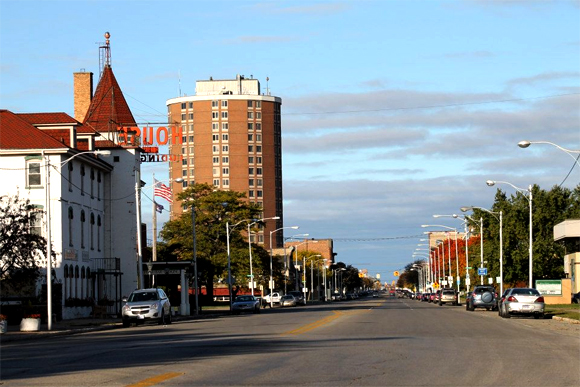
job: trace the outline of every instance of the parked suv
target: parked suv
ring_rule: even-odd
[[[455,289],[449,288],[444,288],[443,290],[442,288],[439,298],[439,305],[442,306],[443,304],[450,303],[453,305],[458,305],[457,293]]]
[[[171,323],[171,306],[168,298],[162,289],[154,288],[149,289],[140,289],[133,291],[129,297],[122,300],[125,302],[122,308],[122,316],[123,326],[127,327],[132,323],[140,323],[149,320],[157,320],[159,324],[167,324]]]
[[[497,294],[494,287],[487,285],[476,285],[472,292],[468,293],[466,301],[466,310],[473,311],[477,308],[485,308],[488,310],[497,310]]]

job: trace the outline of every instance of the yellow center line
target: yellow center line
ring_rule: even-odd
[[[183,373],[179,373],[172,372],[168,373],[162,374],[143,380],[133,384],[128,385],[125,387],[142,387],[153,386],[170,379],[174,378],[178,376],[183,375]]]
[[[308,332],[316,328],[329,323],[340,317],[344,314],[339,311],[333,311],[334,314],[325,318],[316,321],[296,329],[284,333],[281,335],[296,335]]]

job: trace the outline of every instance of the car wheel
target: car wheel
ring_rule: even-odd
[[[467,310],[470,311],[474,311],[475,309],[475,308],[472,304],[468,304],[467,306]]]
[[[544,318],[544,314],[542,313],[535,313],[534,316],[535,319],[539,319],[542,318],[542,319]]]
[[[260,309],[258,305],[257,307],[254,308],[254,314],[256,314],[260,313]]]
[[[511,316],[509,312],[508,312],[506,307],[504,307],[504,309],[502,317],[506,318],[510,318]]]
[[[172,323],[172,319],[171,310],[169,314],[168,313],[167,324],[171,324]]]

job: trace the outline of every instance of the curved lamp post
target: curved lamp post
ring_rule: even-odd
[[[458,257],[458,244],[457,239],[458,233],[456,228],[442,225],[423,225],[420,227],[439,227],[447,229],[453,230],[455,234],[455,239],[456,261],[456,286],[458,293],[459,291],[459,280]],[[448,253],[449,273],[449,277],[451,277],[451,258],[450,241],[448,237]],[[432,215],[435,217],[439,217],[439,215]]]
[[[275,232],[285,229],[299,229],[299,226],[286,226],[288,227],[283,227],[270,231],[270,281],[269,285],[270,293],[270,306],[272,309],[273,305],[273,301],[272,297],[273,291],[273,265],[272,261],[273,257],[272,236]]]
[[[250,268],[250,273],[251,291],[252,297],[254,294],[254,280],[252,264],[252,256],[251,237],[250,239],[251,231],[251,226],[257,223],[262,222],[266,220],[277,220],[281,218],[278,216],[274,216],[276,217],[263,218],[255,220],[247,225],[248,235],[249,258]]]
[[[575,150],[567,149],[556,144],[551,142],[545,141],[524,141],[526,140],[518,142],[518,146],[521,148],[526,148],[530,146],[532,144],[548,144],[553,146],[561,150],[569,155],[573,158],[576,164],[580,167],[579,158],[572,155],[574,153],[580,154],[580,150]]]
[[[533,202],[532,187],[530,184],[527,190],[516,186],[511,183],[505,181],[501,181],[487,180],[486,183],[489,186],[493,186],[498,183],[501,183],[509,185],[518,191],[522,193],[527,192],[528,196],[524,195],[529,202],[529,287],[532,288],[533,286],[533,241],[532,204]]]
[[[312,267],[312,259],[316,257],[323,257],[319,254],[317,254],[309,257],[303,257],[303,267],[304,265],[303,272],[303,291],[305,294],[305,289],[307,289],[306,284],[306,261],[310,259],[311,261],[311,269]],[[306,305],[306,295],[304,295],[304,305]],[[311,286],[312,288],[312,283]]]
[[[285,278],[284,285],[284,294],[288,293],[287,292],[287,285],[289,277],[289,265],[286,250],[286,241],[301,238],[305,238],[309,236],[308,232],[305,234],[297,234],[289,237],[285,237],[284,240],[284,274]]]
[[[475,209],[479,209],[488,213],[495,217],[499,222],[500,228],[499,232],[500,246],[500,260],[499,258],[500,264],[500,294],[503,294],[503,211],[494,212],[482,207],[469,206],[467,207],[462,207],[460,208],[462,212],[469,211]],[[495,215],[499,213],[499,218]]]

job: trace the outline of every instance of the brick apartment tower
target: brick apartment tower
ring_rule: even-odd
[[[219,189],[245,192],[250,202],[256,203],[262,207],[264,218],[279,216],[280,220],[269,220],[260,232],[251,235],[251,241],[270,247],[270,232],[283,226],[282,188],[280,98],[261,93],[259,80],[238,75],[234,80],[204,80],[196,82],[196,94],[167,100],[169,122],[169,126],[181,126],[183,143],[170,145],[170,155],[182,155],[182,159],[170,162],[170,178],[184,178],[183,186],[173,185],[175,195],[194,182],[211,184]],[[281,229],[273,235],[272,247],[283,247],[283,233]],[[174,202],[171,214],[178,216],[183,212],[179,202]]]

